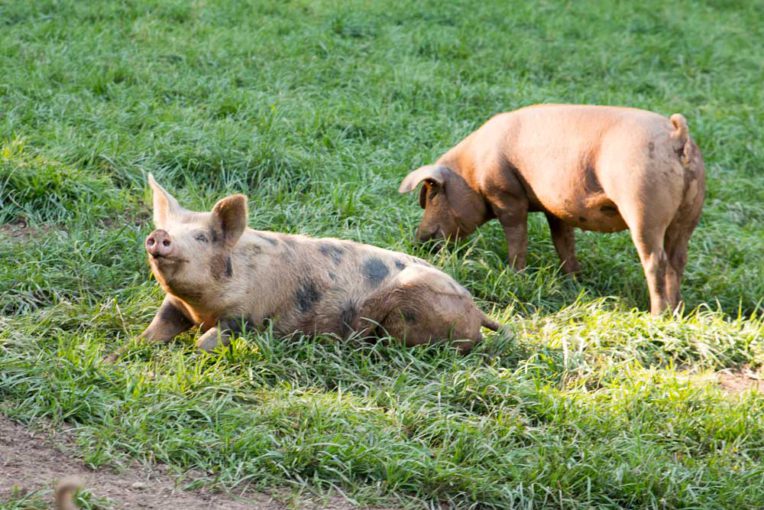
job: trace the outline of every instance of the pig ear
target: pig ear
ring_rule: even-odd
[[[414,190],[420,182],[425,181],[431,184],[442,185],[445,181],[450,170],[446,167],[435,165],[426,165],[415,170],[408,174],[403,180],[399,188],[399,193],[407,193]]]
[[[153,192],[153,215],[154,223],[156,228],[161,228],[165,226],[170,216],[175,215],[183,211],[176,199],[157,183],[152,174],[149,174],[148,179],[149,184]]]
[[[213,208],[212,213],[213,217],[217,222],[222,232],[225,245],[232,248],[238,241],[247,226],[248,221],[247,198],[241,194],[236,194],[224,198],[217,202]]]

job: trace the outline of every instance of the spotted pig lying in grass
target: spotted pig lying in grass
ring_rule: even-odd
[[[419,258],[375,247],[337,239],[317,239],[304,236],[258,231],[247,228],[247,198],[239,194],[220,199],[210,212],[190,212],[183,207],[149,175],[149,182],[152,188],[155,230],[146,238],[145,245],[152,271],[167,295],[153,320],[142,336],[151,341],[165,342],[196,325],[204,332],[196,343],[200,349],[211,351],[245,327],[260,328],[269,320],[276,334],[332,334],[345,338],[354,333],[364,336],[389,336],[403,340],[408,346],[449,339],[465,352],[481,340],[481,325],[497,331],[498,325],[477,308],[469,292],[447,275]]]

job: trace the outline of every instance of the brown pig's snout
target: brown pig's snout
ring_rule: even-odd
[[[171,254],[173,247],[172,241],[169,233],[161,229],[156,229],[145,239],[145,246],[148,254],[155,258],[162,257],[166,257]]]
[[[443,237],[440,234],[440,229],[428,230],[423,230],[420,225],[415,231],[415,237],[416,241],[421,243],[436,239]]]

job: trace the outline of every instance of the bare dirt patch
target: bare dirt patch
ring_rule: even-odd
[[[731,370],[724,370],[717,373],[716,378],[717,382],[725,392],[736,395],[752,389],[759,392],[764,393],[764,375],[753,371],[745,367],[744,369],[735,371]]]
[[[271,510],[284,510],[288,507],[265,494],[248,491],[240,495],[225,493],[216,493],[204,490],[183,491],[162,466],[144,466],[134,465],[120,472],[105,469],[93,470],[86,467],[76,455],[76,448],[71,438],[63,433],[44,433],[34,432],[0,414],[0,503],[7,500],[15,492],[25,494],[38,491],[52,502],[54,484],[65,477],[75,476],[83,481],[85,489],[98,498],[108,498],[116,509],[176,509],[193,510],[210,509],[233,510],[248,509]],[[334,510],[349,510],[355,507],[342,498],[334,497],[324,502],[308,501],[293,503],[298,508]]]
[[[9,238],[14,241],[25,241],[31,238],[39,235],[43,235],[50,229],[45,227],[32,227],[23,219],[18,219],[8,223],[0,224],[0,238],[5,237]]]

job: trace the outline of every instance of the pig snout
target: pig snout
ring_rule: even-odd
[[[172,241],[170,235],[165,230],[157,229],[150,234],[146,239],[145,244],[146,249],[149,255],[155,258],[162,257],[166,257],[171,254],[173,247]]]
[[[442,238],[442,236],[439,229],[430,230],[426,230],[420,227],[415,230],[415,240],[421,243],[436,239]]]

